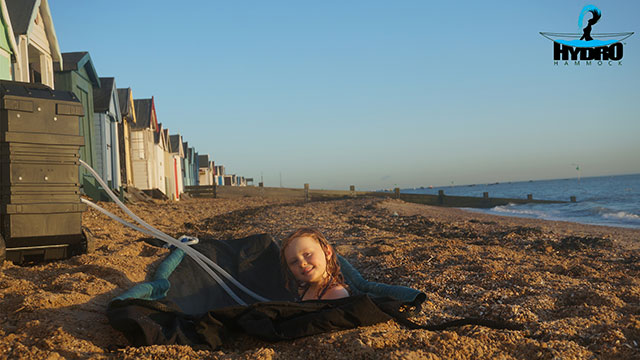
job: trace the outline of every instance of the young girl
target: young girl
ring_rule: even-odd
[[[337,259],[335,252],[324,236],[317,230],[310,228],[300,228],[283,240],[281,248],[281,263],[287,286],[290,291],[295,291],[290,287],[294,279],[297,285],[296,291],[301,300],[332,299],[337,299],[349,296]]]

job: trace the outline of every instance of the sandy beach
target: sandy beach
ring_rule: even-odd
[[[61,261],[22,267],[5,261],[0,270],[0,359],[114,358],[119,359],[276,359],[310,358],[389,359],[627,359],[640,358],[640,230],[505,217],[406,203],[398,200],[365,198],[307,202],[296,200],[248,197],[232,199],[193,199],[177,202],[143,202],[131,205],[131,210],[159,229],[174,236],[191,235],[203,240],[236,238],[266,232],[278,239],[299,226],[317,226],[343,255],[369,280],[410,286],[428,294],[420,315],[411,319],[420,324],[435,324],[463,317],[509,320],[523,325],[524,330],[495,330],[477,326],[466,326],[440,331],[410,330],[392,322],[284,342],[270,343],[242,336],[215,351],[204,347],[170,346],[130,347],[126,339],[109,325],[105,312],[108,301],[132,286],[147,279],[169,251],[146,244],[144,235],[124,227],[92,209],[83,214],[83,223],[96,237],[96,252]],[[114,203],[100,203],[104,208],[124,216]]]

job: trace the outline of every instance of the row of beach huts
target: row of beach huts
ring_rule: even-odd
[[[100,77],[88,52],[75,52],[61,53],[47,0],[0,0],[2,32],[0,36],[0,79],[43,84],[55,89],[73,92],[83,105],[85,115],[80,118],[80,135],[84,136],[85,146],[80,148],[80,158],[94,168],[113,190],[121,193],[128,189],[137,188],[157,197],[179,200],[187,186],[209,185],[245,186],[253,180],[226,173],[224,166],[216,164],[208,154],[200,154],[179,134],[172,134],[158,120],[154,98],[136,99],[131,88],[117,88],[115,77]],[[80,169],[80,180],[85,194],[95,200],[108,200],[105,192],[86,170]]]

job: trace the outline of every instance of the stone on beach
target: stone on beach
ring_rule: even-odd
[[[640,329],[639,230],[496,216],[406,203],[401,201],[364,198],[307,202],[253,197],[232,199],[193,199],[177,202],[150,202],[131,205],[132,211],[171,236],[190,235],[205,239],[229,239],[267,231],[278,240],[299,226],[317,226],[339,250],[367,279],[415,287],[429,295],[419,316],[412,318],[415,322],[434,324],[462,317],[511,320],[525,326],[523,331],[494,330],[471,325],[442,331],[409,330],[393,322],[310,337],[288,342],[270,343],[244,336],[232,340],[220,350],[179,346],[128,347],[127,339],[109,326],[104,311],[109,300],[135,284],[146,280],[169,250],[148,245],[143,236],[89,209],[83,216],[83,224],[95,232],[96,252],[61,261],[21,267],[5,262],[0,271],[0,358],[183,358],[187,359],[210,358],[379,358],[640,358]],[[125,216],[113,203],[100,203],[110,211]]]

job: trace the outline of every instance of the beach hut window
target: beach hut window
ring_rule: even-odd
[[[42,79],[41,74],[35,67],[33,63],[30,63],[29,66],[30,78],[32,83],[42,83]]]

